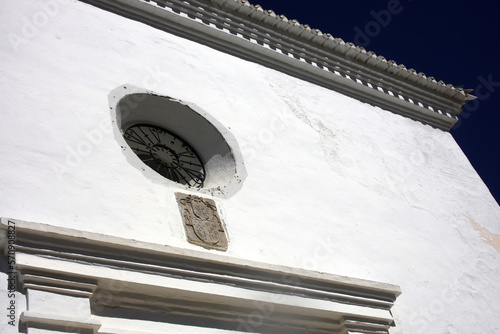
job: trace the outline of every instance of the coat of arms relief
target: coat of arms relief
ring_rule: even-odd
[[[188,241],[188,242],[208,248],[223,250],[227,250],[228,245],[226,235],[214,201],[213,200],[192,195],[188,195],[180,193],[176,193],[176,197],[181,213]]]

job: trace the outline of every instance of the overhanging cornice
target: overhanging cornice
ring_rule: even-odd
[[[373,53],[304,25],[253,5],[244,0],[191,0],[187,1],[175,0],[82,0],[94,5],[216,49],[283,72],[293,76],[339,92],[362,101],[447,131],[456,123],[463,104],[474,97],[465,93],[463,89],[454,87],[397,64]]]

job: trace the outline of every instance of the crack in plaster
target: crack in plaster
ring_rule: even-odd
[[[269,79],[269,85],[280,99],[285,103],[296,118],[319,134],[319,143],[322,149],[327,162],[332,170],[336,172],[342,172],[341,168],[337,167],[340,160],[338,153],[338,149],[337,145],[336,136],[333,131],[320,120],[309,116],[300,106],[300,102],[297,97],[288,97],[281,94],[271,82]],[[352,165],[353,163],[349,160],[348,164]]]

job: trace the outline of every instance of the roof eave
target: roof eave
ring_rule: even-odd
[[[188,2],[180,0],[82,0],[94,5],[221,51],[283,72],[296,77],[342,93],[346,95],[443,130],[450,130],[457,121],[461,107],[471,96],[465,93],[462,88],[456,88],[410,69],[349,43],[284,17],[250,4],[244,0],[192,0]]]

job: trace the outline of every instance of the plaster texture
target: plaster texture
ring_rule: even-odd
[[[253,63],[248,62],[77,1],[51,1],[58,6],[48,7],[48,1],[6,0],[1,1],[0,91],[3,97],[0,101],[0,216],[8,217],[163,245],[220,253],[187,243],[174,193],[199,194],[158,176],[153,170],[139,170],[128,163],[135,155],[119,145],[107,95],[118,86],[127,83],[197,105],[225,126],[236,140],[248,175],[237,192],[229,198],[213,197],[228,234],[227,256],[395,284],[403,290],[392,311],[397,322],[391,333],[500,333],[497,317],[500,311],[499,207],[450,134]],[[17,332],[10,326],[0,326],[0,333]],[[3,282],[0,291],[3,301],[6,294]],[[21,311],[23,296],[18,296]]]

